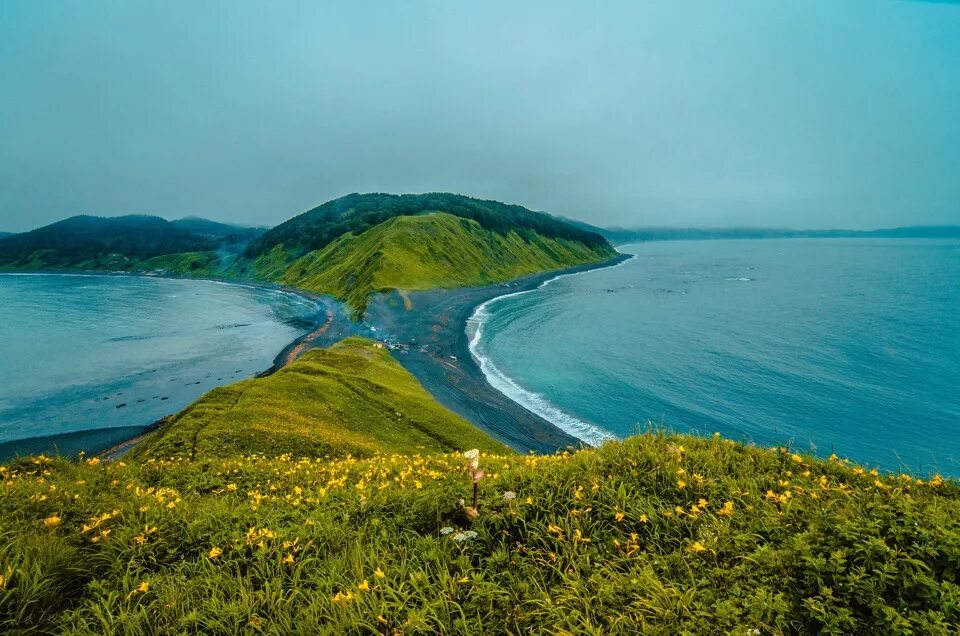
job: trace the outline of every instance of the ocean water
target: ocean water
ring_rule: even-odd
[[[86,275],[0,275],[0,455],[47,449],[48,445],[12,441],[51,436],[58,448],[69,451],[117,442],[163,416],[183,408],[207,390],[266,370],[280,351],[314,324],[320,309],[314,301],[285,292],[205,281]],[[77,436],[76,431],[98,431]]]
[[[645,430],[649,423],[678,431],[723,435],[764,446],[788,443],[823,456],[833,453],[885,469],[960,474],[960,241],[861,239],[828,240],[695,241],[644,243],[620,248],[635,257],[619,266],[556,279],[535,291],[499,298],[478,308],[468,327],[474,353],[492,384],[512,398],[589,443]]]

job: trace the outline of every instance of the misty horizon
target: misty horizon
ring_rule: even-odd
[[[657,224],[619,225],[596,225],[601,229],[615,231],[650,230],[665,230],[746,231],[780,231],[819,232],[842,231],[865,232],[912,227],[918,228],[953,227],[960,227],[960,225],[953,223],[935,224],[854,228],[837,226],[827,227],[796,227],[761,225],[661,225]],[[273,225],[234,223],[229,220],[217,219],[194,214],[178,216],[132,212],[127,214],[105,215],[86,212],[81,212],[58,219],[49,224],[28,228],[18,232],[26,232],[77,216],[84,216],[106,218],[114,218],[130,216],[138,216],[157,217],[171,222],[193,219],[214,221],[243,228],[260,229],[270,229],[310,210],[308,209],[284,219]],[[559,220],[589,223],[581,219],[554,214]],[[362,195],[375,193],[348,193],[348,195]],[[550,213],[545,210],[532,210],[536,212]],[[465,196],[471,196],[464,193],[453,193]],[[0,226],[0,233],[7,231]],[[425,193],[406,193],[410,194],[427,194]]]
[[[106,217],[134,213],[176,218],[191,216],[250,226],[272,226],[327,201],[352,192],[453,192],[511,203],[604,227],[866,229],[960,224],[960,69],[960,5],[945,2],[865,1],[776,5],[752,0],[725,7],[704,2],[607,5],[602,13],[575,5],[433,5],[421,3],[332,7],[293,2],[269,9],[254,3],[207,4],[176,12],[145,3],[10,1],[0,6],[0,67],[6,94],[0,112],[0,231],[27,231],[80,213]]]

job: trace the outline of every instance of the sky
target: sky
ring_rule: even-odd
[[[23,231],[75,214],[154,214],[170,218],[193,215],[249,225],[271,225],[346,193],[448,191],[501,200],[606,226],[730,226],[874,228],[916,224],[960,224],[960,3],[900,0],[559,2],[327,2],[4,0],[0,4],[0,230]]]

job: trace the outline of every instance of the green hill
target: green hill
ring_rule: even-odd
[[[473,488],[461,454],[377,455],[364,459],[248,456],[133,460],[108,464],[31,457],[0,468],[0,630],[5,633],[134,634],[172,633],[463,634],[803,634],[814,633],[955,634],[960,628],[960,490],[955,482],[873,473],[840,460],[819,460],[784,449],[753,448],[725,440],[647,434],[596,449],[550,456],[480,455],[479,513],[474,520],[458,502],[471,499]]]
[[[347,302],[361,316],[372,292],[394,289],[408,290],[481,285],[507,280],[531,273],[598,261],[613,256],[615,252],[605,242],[595,248],[571,239],[545,237],[531,230],[500,233],[485,228],[475,221],[443,213],[433,213],[428,215],[395,217],[357,235],[350,233],[343,235],[322,249],[310,252],[284,268],[278,279],[286,284],[333,295]]]
[[[84,216],[74,217],[33,231],[0,239],[0,269],[46,269],[73,268],[94,270],[159,271],[175,275],[217,277],[282,283],[333,295],[347,302],[359,318],[371,294],[378,291],[480,285],[503,281],[527,274],[605,260],[617,254],[603,237],[546,214],[513,205],[450,194],[393,195],[376,193],[349,195],[324,204],[268,230],[239,227],[191,217],[171,222],[158,217],[134,216],[107,218]]]
[[[134,215],[108,218],[80,215],[38,229],[0,239],[0,267],[26,269],[76,267],[88,269],[125,269],[144,259],[163,254],[214,249],[214,243],[205,237],[195,235],[159,217]]]
[[[357,235],[373,227],[398,216],[413,216],[435,212],[441,212],[476,221],[483,228],[503,234],[530,230],[543,237],[577,241],[597,250],[606,247],[606,240],[598,234],[578,228],[560,219],[541,212],[535,212],[520,206],[448,193],[434,193],[398,195],[382,193],[348,195],[328,202],[288,220],[267,232],[247,249],[247,257],[258,258],[279,246],[297,257],[326,246],[339,236],[349,233]]]
[[[210,391],[133,451],[132,458],[183,456],[191,458],[233,457],[263,452],[270,456],[289,453],[299,456],[368,456],[378,452],[432,452],[461,450],[474,447],[503,453],[509,450],[433,400],[413,377],[384,350],[368,340],[349,338],[328,349],[314,349],[294,363],[266,377],[246,380]]]

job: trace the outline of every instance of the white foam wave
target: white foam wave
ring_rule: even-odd
[[[521,406],[555,425],[562,430],[592,445],[598,445],[615,437],[607,431],[567,413],[551,403],[544,396],[524,388],[500,370],[481,349],[481,343],[484,323],[492,316],[490,307],[506,299],[535,292],[561,278],[575,276],[596,271],[592,269],[566,274],[561,274],[545,281],[533,289],[510,293],[488,300],[476,307],[466,326],[470,351],[490,385]],[[635,255],[631,257],[611,267],[618,267],[633,259]]]

